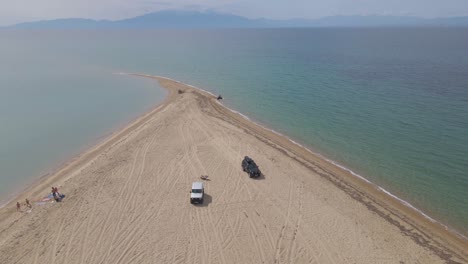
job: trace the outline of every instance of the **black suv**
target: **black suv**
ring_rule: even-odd
[[[245,156],[242,162],[242,167],[244,172],[247,172],[251,178],[255,178],[261,176],[261,172],[255,162],[250,157],[246,156]]]

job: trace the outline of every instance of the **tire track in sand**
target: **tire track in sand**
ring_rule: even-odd
[[[277,240],[275,252],[275,256],[274,263],[280,263],[281,250],[281,246],[284,235],[284,233],[289,221],[291,211],[292,197],[292,191],[293,183],[290,179],[289,183],[288,200],[287,213],[279,236]]]
[[[114,175],[114,171],[110,171],[110,173],[106,173],[104,177],[100,179],[100,184],[97,193],[96,198],[91,200],[93,204],[91,210],[84,210],[86,220],[82,222],[76,222],[79,223],[86,224],[85,230],[81,233],[85,235],[81,239],[81,247],[80,245],[81,252],[85,252],[86,242],[90,234],[89,229],[90,231],[90,224],[95,223],[96,213],[96,207],[102,195],[102,191],[107,180]],[[73,239],[75,239],[77,233],[80,229],[81,225],[75,225],[72,230],[72,234],[70,236],[68,244],[67,242],[68,247],[64,258],[65,260],[69,259],[69,255],[71,251],[72,247],[71,247]],[[85,256],[89,257],[91,254],[81,254],[80,263],[86,263]],[[85,193],[85,196],[92,196],[87,193],[94,193],[94,190],[90,190]],[[82,214],[83,212],[80,207],[79,213]],[[92,253],[95,247],[90,247]],[[117,171],[121,171],[121,168],[118,168]]]
[[[50,259],[51,264],[55,264],[56,259],[56,255],[57,249],[61,235],[62,232],[65,227],[65,222],[66,222],[68,218],[66,217],[62,217],[58,228],[58,232],[56,233],[54,243],[52,247],[51,255],[49,259]],[[74,201],[72,205],[65,215],[71,215],[71,211],[72,213],[79,205],[80,207],[83,206],[78,204],[80,203],[75,202]]]
[[[121,214],[116,211],[121,211],[121,208],[116,206],[121,202],[123,195],[124,197],[124,192],[131,178],[132,177],[127,177],[125,182],[120,189],[118,197],[115,198],[112,206],[111,206],[106,218],[102,226],[101,231],[98,238],[98,243],[101,243],[102,239],[104,235],[108,229],[106,227],[115,229],[113,235],[109,243],[110,243],[108,247],[107,253],[101,256],[102,260],[98,263],[103,263],[108,257],[112,249],[112,243],[115,239],[118,233],[117,230],[118,230],[121,217]],[[138,158],[141,149],[137,149],[130,171],[130,175],[132,175],[135,169]],[[111,217],[115,212],[117,216],[117,225],[108,226]],[[95,254],[92,255],[93,262]]]
[[[297,220],[295,224],[295,228],[293,234],[293,238],[291,239],[288,251],[288,255],[287,259],[289,260],[289,263],[295,263],[293,258],[297,255],[292,251],[296,249],[297,243],[296,239],[299,227],[301,222],[302,216],[302,211],[303,205],[302,201],[303,193],[303,184],[300,185],[299,194],[299,200],[298,198],[299,204],[299,208],[298,213]]]
[[[139,216],[131,220],[132,224],[129,226],[136,226],[130,230],[128,230],[129,234],[123,242],[119,243],[125,245],[123,252],[118,259],[116,263],[126,263],[124,261],[127,253],[134,249],[138,245],[137,241],[142,239],[143,235],[146,231],[140,227],[139,222],[143,225],[149,221],[154,221],[159,218],[161,212],[164,207],[163,205],[168,201],[165,199],[159,199],[161,202],[157,208],[159,209],[155,211],[151,210],[147,210],[142,213],[149,213],[142,221],[136,222],[138,220],[144,218]],[[143,157],[143,163],[142,163],[139,177],[141,177],[141,173],[143,172],[146,159],[146,155],[150,147],[155,141],[155,137],[154,136],[150,143],[146,146],[145,151]],[[165,189],[165,192],[161,195],[164,197],[171,193],[174,188],[177,184],[180,178],[175,178],[170,187]],[[178,166],[170,166],[171,170],[171,175],[174,174],[173,171]],[[167,177],[164,181],[164,185],[168,180]],[[138,187],[138,184],[134,185]]]
[[[198,170],[193,162],[193,151],[196,151],[192,145],[193,139],[191,136],[190,129],[189,129],[188,133],[184,133],[184,129],[187,125],[191,125],[192,122],[184,124],[186,125],[181,127],[182,131],[181,133],[183,137],[185,143],[186,149],[187,154],[189,158],[187,166],[191,167],[192,171],[196,172]],[[195,211],[195,216],[197,219],[196,221],[201,232],[200,232],[203,237],[202,241],[210,241],[208,231],[207,233],[206,227],[202,224],[206,222],[202,220],[202,216],[200,216],[200,210],[197,210],[197,207],[194,207],[192,211]],[[205,246],[210,243],[203,243],[204,252],[202,260],[202,263],[211,263],[211,252],[212,252],[211,248]],[[198,166],[200,163],[198,160]],[[187,138],[190,137],[190,139]]]

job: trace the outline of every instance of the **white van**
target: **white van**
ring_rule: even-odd
[[[203,204],[204,192],[204,183],[202,182],[193,182],[192,184],[192,188],[190,194],[190,200],[191,204],[200,203],[198,204]]]

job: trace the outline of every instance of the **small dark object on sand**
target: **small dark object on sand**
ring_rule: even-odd
[[[186,91],[183,90],[180,90],[179,88],[178,93],[178,94],[182,94]]]
[[[208,177],[210,176],[206,175],[201,175],[200,179],[201,177],[201,179],[206,181],[210,181],[210,180]]]
[[[218,95],[217,100],[222,100],[224,98],[220,95]]]

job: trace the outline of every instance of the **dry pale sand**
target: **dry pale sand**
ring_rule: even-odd
[[[218,104],[212,96],[171,80],[153,77],[171,92],[162,105],[112,137],[71,162],[18,197],[37,200],[46,195],[51,185],[57,185],[67,196],[63,202],[34,206],[31,212],[17,213],[13,202],[0,210],[0,263],[48,263],[264,263],[467,263],[467,243],[380,192],[375,188],[337,168],[283,138],[247,121]],[[192,181],[197,181],[202,174],[209,175],[204,206],[194,206],[189,203],[189,192]],[[254,157],[265,175],[260,179],[251,179],[241,169],[241,160],[246,155]]]

